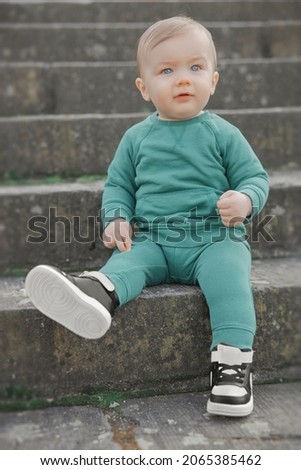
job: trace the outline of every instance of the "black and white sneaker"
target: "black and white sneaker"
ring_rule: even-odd
[[[237,417],[241,417],[249,415],[253,410],[252,374],[251,370],[253,355],[253,351],[243,351],[235,347],[219,344],[216,350],[212,351],[211,358],[212,366],[210,376],[211,393],[207,405],[207,411],[212,414]]]
[[[110,280],[103,274],[97,271],[85,272],[79,275],[68,275],[62,271],[54,267],[45,265],[38,265],[29,272],[25,281],[25,290],[30,299],[37,309],[50,318],[54,320],[81,337],[89,339],[96,339],[101,337],[106,333],[110,326],[113,313],[118,303],[114,286]]]

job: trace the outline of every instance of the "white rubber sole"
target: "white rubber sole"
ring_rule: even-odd
[[[251,414],[253,410],[253,396],[247,404],[235,405],[220,403],[213,402],[209,399],[207,403],[207,412],[211,414],[234,417],[242,417],[247,416]]]
[[[54,269],[50,266],[40,265],[34,268],[28,273],[25,283],[25,291],[36,308],[48,317],[62,325],[74,333],[86,339],[97,339],[103,336],[107,331],[111,324],[111,316],[109,311],[95,299],[87,295],[78,288],[62,274]]]

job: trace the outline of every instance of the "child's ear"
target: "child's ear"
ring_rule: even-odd
[[[213,95],[215,91],[219,78],[219,74],[216,70],[213,75],[212,82],[211,95]]]
[[[140,92],[142,96],[145,101],[151,101],[145,85],[143,80],[141,79],[143,78],[138,77],[137,79],[136,77],[135,83]]]

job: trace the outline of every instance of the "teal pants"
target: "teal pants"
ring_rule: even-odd
[[[221,241],[190,247],[161,246],[149,240],[133,242],[131,251],[121,253],[116,249],[104,267],[99,270],[108,276],[113,283],[121,306],[139,295],[144,287],[167,283],[177,283],[195,285],[199,285],[205,297],[209,308],[212,333],[212,349],[218,344],[223,343],[243,349],[252,347],[256,326],[256,322],[253,299],[250,281],[251,256],[249,247],[247,243],[225,239]]]

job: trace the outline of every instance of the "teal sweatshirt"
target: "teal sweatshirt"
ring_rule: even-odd
[[[103,195],[101,214],[104,228],[112,220],[118,217],[124,218],[137,226],[140,233],[163,245],[171,245],[192,246],[200,242],[207,242],[213,238],[217,240],[230,232],[239,238],[245,238],[246,230],[244,223],[234,228],[226,228],[222,223],[216,207],[217,201],[224,192],[231,189],[242,192],[251,198],[253,210],[250,219],[260,212],[265,205],[268,195],[268,176],[254,152],[239,130],[234,126],[215,114],[206,111],[201,115],[185,121],[167,121],[158,119],[156,112],[127,130],[120,142],[114,158],[109,168]]]

